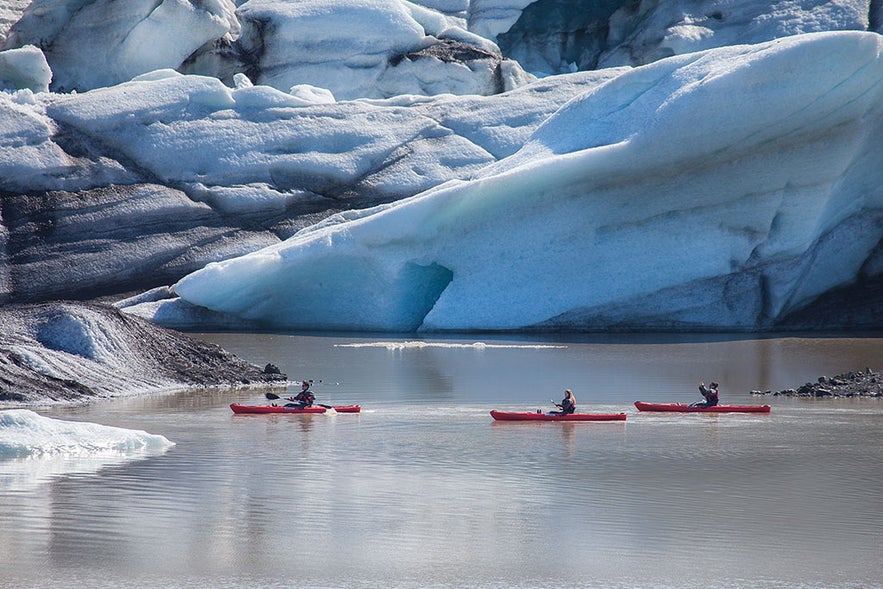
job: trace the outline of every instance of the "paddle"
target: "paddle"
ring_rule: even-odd
[[[268,400],[277,400],[283,398],[273,393],[268,392],[264,394]],[[313,404],[327,409],[332,409],[335,408],[331,405],[327,405],[319,403],[315,403]],[[286,400],[290,400],[287,397]]]

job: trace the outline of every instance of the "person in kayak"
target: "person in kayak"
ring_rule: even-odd
[[[717,382],[711,382],[710,386],[706,387],[702,381],[699,385],[699,390],[705,400],[704,402],[699,402],[689,405],[692,407],[710,407],[718,405],[719,399],[719,393],[718,389],[719,385]]]
[[[310,389],[312,382],[311,380],[302,380],[302,391],[297,395],[289,398],[290,403],[286,403],[285,407],[292,408],[301,409],[312,406],[315,400],[315,397]]]
[[[554,403],[561,411],[553,411],[548,414],[553,415],[565,415],[574,413],[576,408],[576,402],[572,392],[569,388],[564,391],[564,397],[561,403]]]

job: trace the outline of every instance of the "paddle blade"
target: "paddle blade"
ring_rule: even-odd
[[[274,400],[280,399],[280,396],[277,395],[269,392],[268,391],[265,395],[267,399]]]

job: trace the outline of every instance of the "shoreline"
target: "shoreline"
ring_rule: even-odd
[[[872,371],[869,367],[864,371],[853,371],[837,375],[833,377],[822,376],[815,382],[808,382],[796,388],[784,389],[776,392],[752,390],[750,394],[761,396],[779,396],[805,398],[883,398],[883,371]]]
[[[109,305],[64,301],[48,303],[0,306],[0,406],[7,408],[87,403],[91,400],[195,389],[287,386],[288,378],[274,365],[268,364],[263,368],[245,361],[218,346],[124,313]]]

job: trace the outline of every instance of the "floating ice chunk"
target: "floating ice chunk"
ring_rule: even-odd
[[[53,477],[75,474],[93,474],[107,467],[162,454],[175,444],[163,436],[145,432],[84,422],[67,421],[41,416],[31,410],[21,409],[0,410],[0,490],[28,490]]]
[[[13,457],[36,457],[52,455],[87,456],[112,456],[121,455],[138,456],[147,453],[163,453],[175,444],[163,436],[140,431],[91,423],[60,420],[42,416],[29,409],[9,409],[0,411],[0,460]]]

